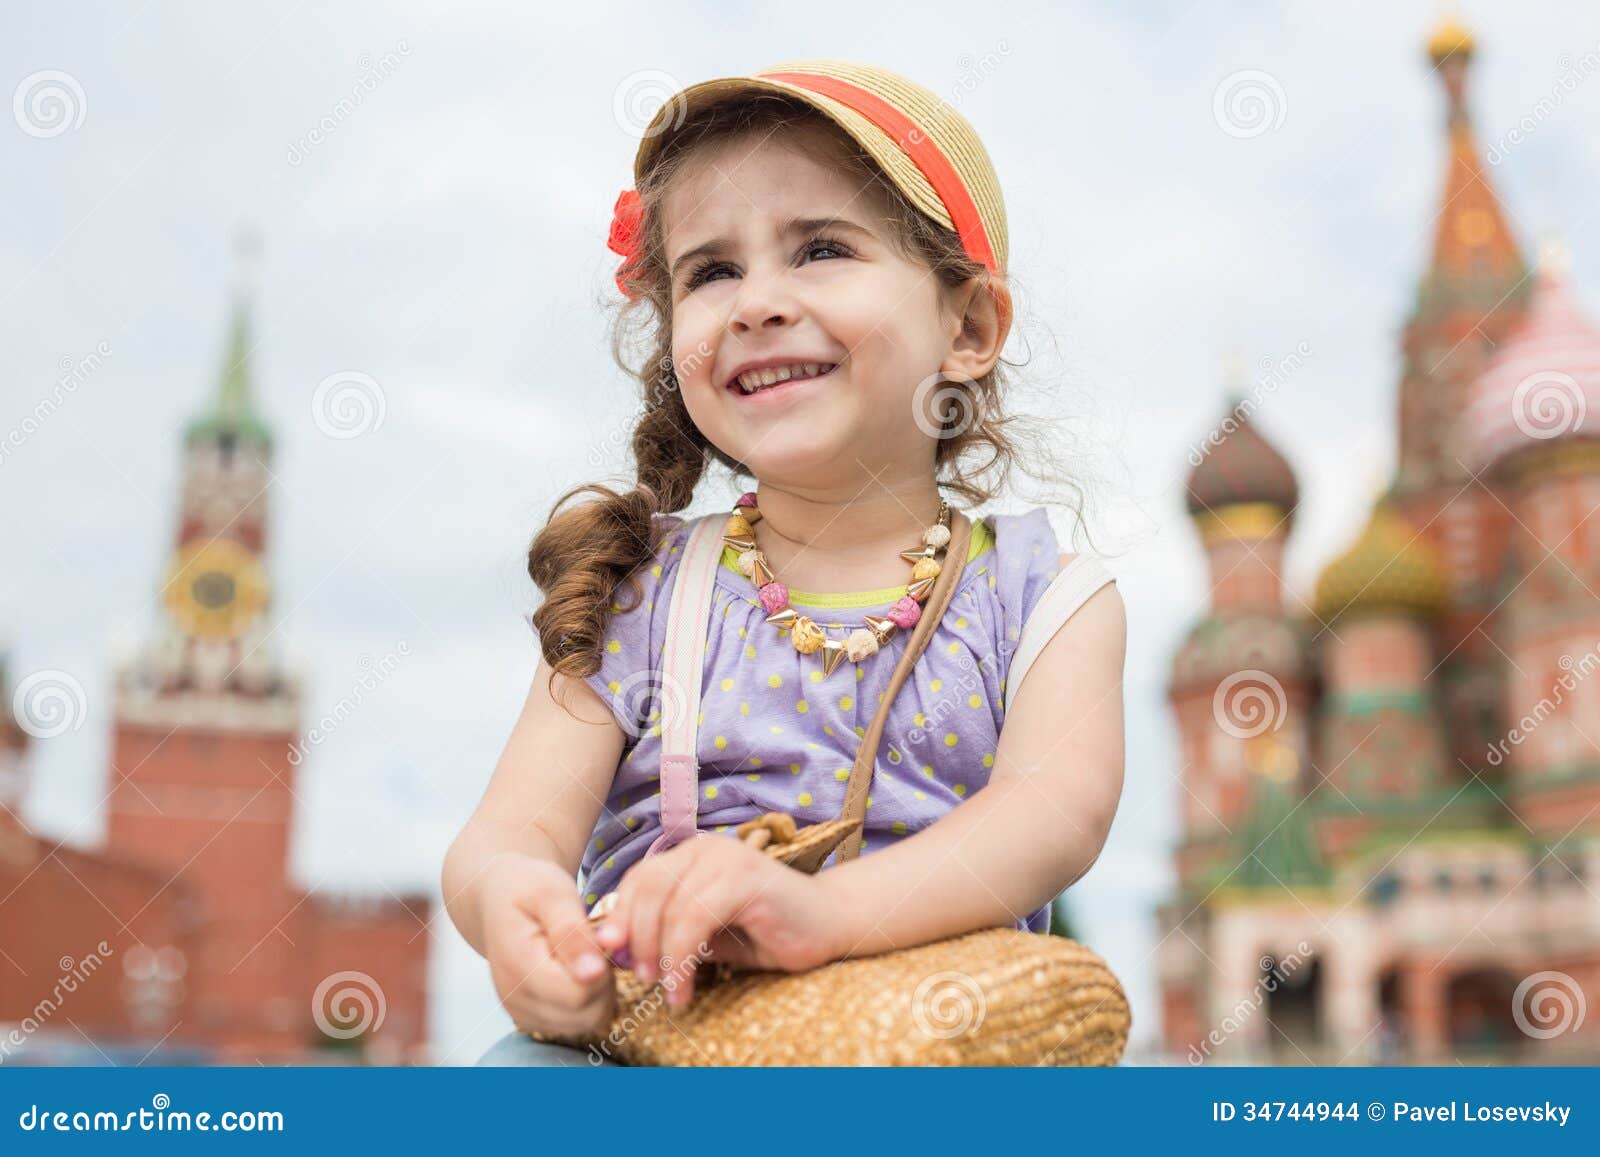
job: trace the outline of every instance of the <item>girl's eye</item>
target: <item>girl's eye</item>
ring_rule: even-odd
[[[804,251],[809,253],[819,250],[830,250],[842,256],[848,256],[849,252],[844,246],[824,238],[816,238],[809,242]]]
[[[686,281],[686,289],[691,291],[706,282],[716,279],[714,275],[720,271],[732,271],[733,267],[725,262],[707,259],[693,268]],[[847,247],[830,239],[816,236],[805,244],[802,254],[810,255],[820,251],[831,252],[839,256],[850,256],[851,252]]]

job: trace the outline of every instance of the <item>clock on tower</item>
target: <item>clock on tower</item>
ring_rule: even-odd
[[[268,584],[260,558],[247,547],[230,538],[195,541],[182,546],[174,557],[163,593],[166,607],[181,630],[190,637],[205,639],[229,639],[241,636],[259,619],[268,602]]]

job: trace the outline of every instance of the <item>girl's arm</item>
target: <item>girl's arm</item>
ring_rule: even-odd
[[[555,864],[570,878],[576,903],[576,876],[584,849],[608,794],[624,743],[624,734],[598,696],[584,682],[557,674],[551,691],[549,667],[539,662],[526,701],[477,808],[446,853],[441,880],[446,909],[462,936],[481,954],[485,954],[482,896],[492,865],[517,858]]]
[[[987,927],[1008,925],[1042,907],[1089,870],[1104,845],[1121,793],[1124,766],[1123,673],[1126,638],[1125,607],[1114,583],[1088,598],[1040,652],[1014,702],[1009,704],[989,784],[933,824],[895,845],[820,872],[815,883],[831,893],[838,920],[834,958],[869,955]]]

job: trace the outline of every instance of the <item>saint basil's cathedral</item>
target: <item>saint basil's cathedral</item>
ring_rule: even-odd
[[[1209,606],[1173,656],[1168,694],[1181,746],[1177,891],[1157,912],[1163,1048],[1191,1063],[1600,1063],[1600,332],[1553,251],[1529,263],[1485,171],[1469,114],[1467,85],[1476,45],[1466,30],[1448,21],[1427,46],[1445,97],[1446,174],[1428,263],[1402,330],[1397,469],[1354,542],[1323,568],[1308,599],[1288,590],[1279,576],[1300,497],[1292,465],[1252,424],[1250,400],[1238,395],[1187,480],[1187,507],[1209,564]]]

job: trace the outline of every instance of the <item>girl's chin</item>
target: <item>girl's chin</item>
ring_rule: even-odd
[[[802,428],[782,431],[770,438],[761,438],[744,445],[745,454],[733,456],[754,472],[758,478],[781,479],[796,481],[807,479],[828,480],[837,474],[840,462],[850,462],[851,454],[844,442]]]

